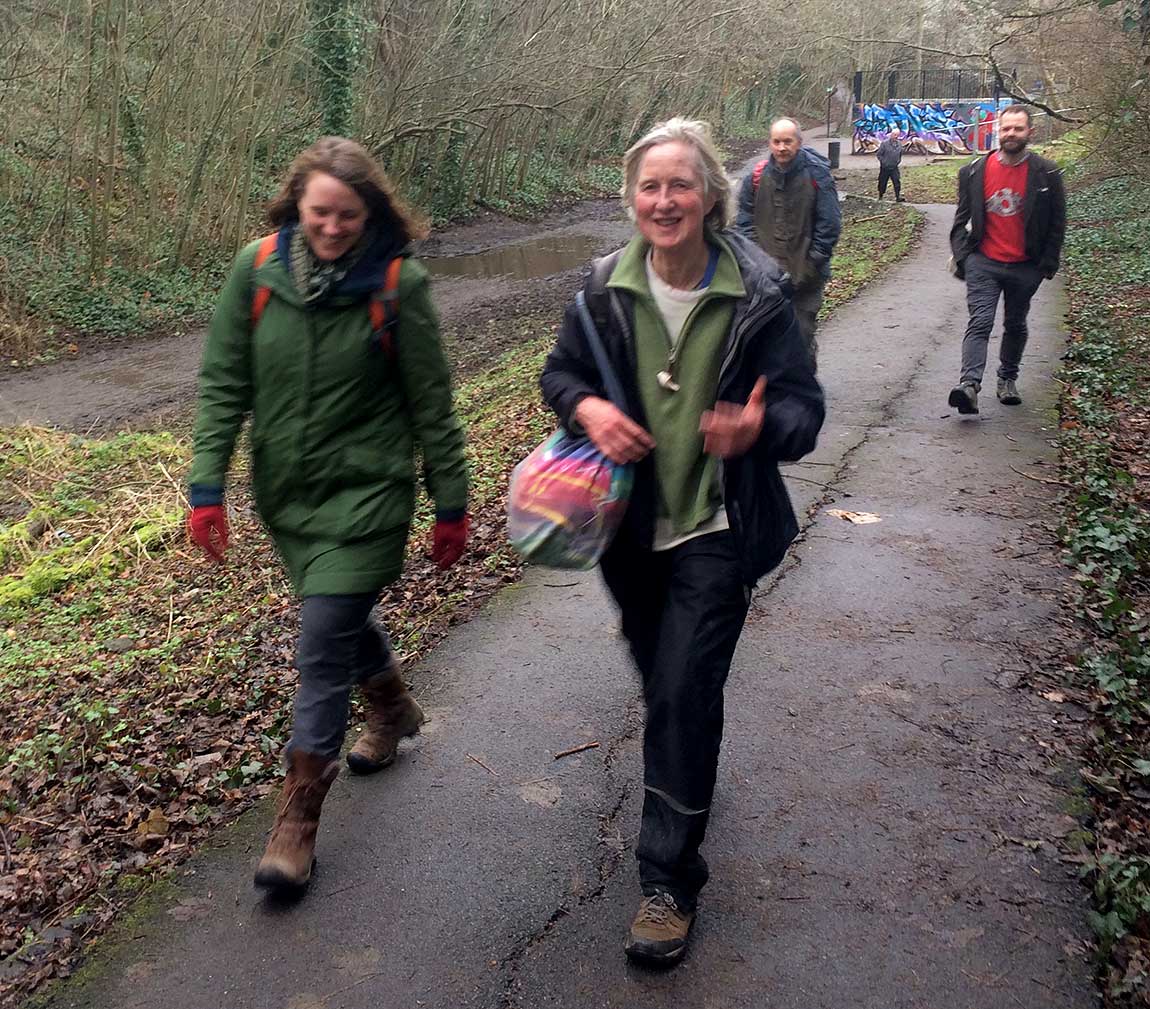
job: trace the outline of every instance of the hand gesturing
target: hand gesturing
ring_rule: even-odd
[[[722,458],[731,458],[745,454],[754,444],[762,429],[765,411],[764,399],[766,384],[765,377],[759,377],[745,405],[727,402],[716,402],[714,410],[703,412],[700,422],[700,430],[704,435],[704,448],[707,453]]]

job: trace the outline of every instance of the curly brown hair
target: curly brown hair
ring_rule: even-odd
[[[425,238],[428,233],[427,225],[398,197],[389,178],[362,145],[343,137],[325,136],[297,155],[290,167],[279,193],[267,206],[267,218],[276,228],[299,220],[298,204],[311,174],[317,172],[328,174],[351,188],[364,200],[369,212],[369,224],[399,234],[405,242]]]

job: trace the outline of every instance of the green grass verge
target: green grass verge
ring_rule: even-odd
[[[184,542],[182,484],[191,451],[187,439],[164,433],[87,438],[41,429],[0,429],[0,822],[13,860],[0,883],[0,956],[30,959],[30,970],[0,980],[0,996],[29,992],[83,936],[99,931],[138,887],[187,855],[205,836],[267,791],[277,774],[295,682],[291,667],[296,610],[290,588],[244,492],[243,459],[231,499],[232,544],[225,567],[210,565]],[[455,621],[519,572],[503,529],[503,500],[510,466],[539,441],[554,423],[539,402],[537,377],[553,334],[548,320],[519,319],[523,344],[458,389],[458,407],[469,429],[474,534],[467,560],[448,572],[438,572],[425,555],[431,507],[425,502],[416,518],[404,576],[382,599],[399,650],[413,657],[426,652]],[[51,928],[58,950],[41,938]]]
[[[911,203],[948,203],[952,204],[956,202],[957,178],[959,170],[973,159],[965,157],[955,157],[926,164],[906,166],[901,169],[902,195]]]
[[[922,213],[905,204],[877,205],[864,205],[862,210],[847,212],[843,232],[832,262],[832,277],[826,286],[825,299],[819,318],[827,317],[857,294],[864,286],[883,275],[889,267],[908,253],[921,230],[925,218]]]
[[[1145,802],[1150,792],[1150,542],[1150,304],[1150,187],[1125,178],[1093,184],[1071,194],[1065,257],[1071,342],[1062,376],[1065,386],[1060,442],[1064,480],[1070,487],[1062,533],[1067,559],[1075,571],[1077,607],[1091,639],[1079,662],[1078,677],[1095,715],[1082,773],[1095,802],[1086,859],[1097,907],[1091,919],[1099,940],[1101,981],[1108,1006],[1146,1005],[1150,992],[1150,822]]]

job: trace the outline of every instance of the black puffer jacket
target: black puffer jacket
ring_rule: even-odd
[[[737,260],[747,295],[737,302],[724,349],[718,384],[717,400],[745,403],[758,377],[766,377],[766,416],[758,443],[744,456],[726,460],[722,467],[723,495],[731,530],[737,542],[746,582],[751,584],[779,563],[798,531],[796,518],[776,463],[796,460],[813,450],[825,413],[823,394],[790,304],[785,278],[774,261],[755,244],[730,230],[720,235]],[[647,424],[636,380],[633,297],[627,292],[605,286],[620,256],[618,252],[596,262],[584,290],[587,303],[625,393],[628,416],[646,428]],[[606,396],[575,309],[568,307],[557,343],[547,359],[541,379],[544,398],[565,427],[572,430],[574,409],[587,395]],[[649,456],[636,465],[634,490],[619,538],[631,538],[646,549],[652,545],[657,514],[654,460]]]

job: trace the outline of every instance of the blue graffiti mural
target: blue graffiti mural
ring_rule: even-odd
[[[958,103],[893,101],[885,105],[863,104],[856,106],[852,148],[855,153],[869,153],[874,151],[893,129],[898,128],[902,134],[904,149],[909,152],[928,154],[968,154],[975,151],[989,149],[995,115],[995,103],[991,101],[974,101]]]

